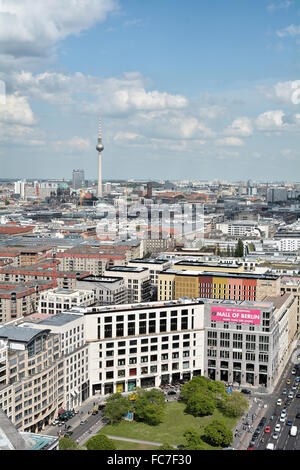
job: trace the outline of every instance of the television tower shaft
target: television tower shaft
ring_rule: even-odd
[[[97,152],[98,150],[98,185],[97,194],[98,198],[102,197],[102,152],[104,148],[102,141],[101,124],[101,118],[99,118],[99,128],[98,141],[96,147]]]

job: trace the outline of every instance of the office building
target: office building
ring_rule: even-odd
[[[84,170],[80,169],[74,169],[72,175],[72,184],[73,190],[75,190],[86,187],[85,186],[85,181]]]

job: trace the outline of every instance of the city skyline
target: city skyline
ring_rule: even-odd
[[[87,179],[97,179],[97,161],[95,157],[95,142],[97,130],[97,118],[100,110],[105,138],[105,158],[103,162],[103,180],[118,179],[180,180],[184,179],[242,181],[252,179],[257,181],[296,180],[299,164],[300,94],[298,37],[300,33],[300,11],[295,1],[274,0],[234,2],[198,2],[191,0],[184,4],[175,0],[145,2],[116,0],[86,1],[84,5],[76,2],[62,11],[55,2],[26,0],[20,8],[15,1],[0,3],[2,69],[0,80],[6,93],[0,104],[1,178],[71,178],[73,168],[83,168]]]

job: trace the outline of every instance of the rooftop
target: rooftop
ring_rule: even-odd
[[[0,327],[0,338],[5,338],[12,341],[23,342],[29,343],[35,336],[41,335],[41,331],[37,331],[37,330],[26,325],[29,325],[25,323],[23,327],[21,323],[20,325],[17,326],[13,325],[5,325],[2,327]],[[48,332],[51,330],[46,330],[46,329],[42,331]]]

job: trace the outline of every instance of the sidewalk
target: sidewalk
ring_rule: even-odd
[[[252,434],[255,430],[259,422],[264,414],[266,410],[264,407],[263,401],[259,398],[255,397],[251,399],[251,404],[249,408],[239,421],[236,428],[238,432],[234,439],[233,444],[233,448],[237,450],[246,450],[251,439]],[[243,429],[245,422],[248,422],[251,427],[251,431],[249,432],[249,428],[247,425],[247,429]]]

